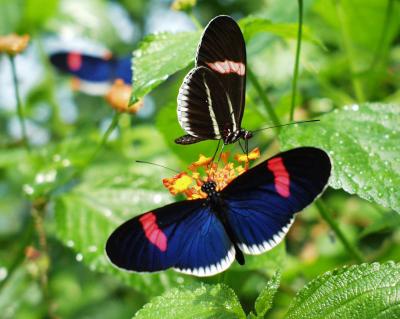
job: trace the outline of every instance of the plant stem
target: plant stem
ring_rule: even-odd
[[[274,110],[272,105],[264,91],[261,86],[257,78],[253,72],[250,67],[247,66],[247,74],[250,81],[258,93],[258,94],[266,109],[272,121],[275,126],[281,125],[281,124]],[[278,133],[279,131],[279,127],[275,129]]]
[[[369,69],[370,71],[374,69],[377,65],[380,59],[383,49],[385,40],[387,35],[387,31],[390,24],[393,16],[393,12],[394,0],[388,0],[388,3],[386,9],[384,21],[382,29],[376,50],[370,66]]]
[[[14,89],[15,91],[15,96],[17,104],[17,110],[18,118],[20,123],[22,134],[23,144],[27,151],[30,151],[30,146],[28,142],[28,140],[26,128],[25,124],[24,113],[20,97],[18,81],[15,63],[15,58],[13,55],[9,55],[12,71]]]
[[[355,96],[358,102],[362,102],[366,100],[364,92],[362,83],[359,77],[355,76],[355,68],[352,61],[355,61],[355,54],[353,50],[352,43],[346,18],[340,0],[335,0],[336,9],[340,27],[343,40],[343,47],[345,52],[347,56],[349,66],[351,73],[351,80]]]
[[[348,252],[356,261],[360,263],[364,261],[364,259],[359,250],[346,238],[344,234],[340,229],[338,225],[331,215],[322,199],[318,199],[315,203],[316,206],[321,216],[329,225],[341,242]]]
[[[94,151],[92,155],[89,159],[84,166],[85,167],[91,163],[102,149],[107,141],[109,137],[116,127],[117,127],[121,113],[115,111],[112,120],[110,124],[103,135],[101,140],[95,151]]]
[[[298,26],[297,43],[295,61],[294,70],[293,72],[292,91],[291,107],[290,112],[290,122],[294,120],[294,112],[296,100],[297,82],[298,78],[299,64],[301,49],[302,38],[303,18],[303,2],[302,0],[298,0],[299,8],[299,19]]]
[[[48,286],[49,279],[48,274],[51,263],[49,254],[46,233],[44,227],[45,210],[48,202],[47,198],[39,198],[32,203],[32,215],[36,232],[37,232],[40,250],[40,253],[43,259],[49,262],[41,267],[40,268],[40,284],[45,304],[46,304],[47,312],[49,318],[56,318],[56,315],[54,313],[53,304],[49,293]]]
[[[199,21],[194,15],[192,11],[191,10],[188,14],[194,24],[198,30],[203,30],[203,27]]]

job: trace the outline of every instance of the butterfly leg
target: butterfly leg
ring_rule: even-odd
[[[221,140],[219,138],[218,142],[217,147],[212,157],[212,159],[210,163],[213,163],[214,160],[219,148]]]

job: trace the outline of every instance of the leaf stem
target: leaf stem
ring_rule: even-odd
[[[299,68],[299,64],[301,49],[302,38],[303,18],[303,0],[298,0],[299,10],[299,19],[298,26],[297,43],[295,61],[293,74],[292,87],[292,97],[291,102],[290,117],[290,121],[294,121],[294,112],[296,100],[297,83],[298,77]]]
[[[359,77],[355,76],[355,68],[353,62],[355,59],[355,54],[353,50],[352,43],[348,26],[343,8],[340,0],[336,0],[335,2],[337,15],[338,17],[341,32],[343,39],[343,47],[346,54],[349,66],[351,73],[351,80],[355,96],[358,102],[362,102],[366,100],[364,92],[362,83]]]
[[[272,121],[275,126],[281,125],[280,121],[275,112],[272,105],[260,84],[257,78],[253,72],[250,67],[247,66],[247,74],[250,81],[256,90],[268,113]],[[279,132],[280,128],[278,128],[280,127],[276,128],[276,131]]]
[[[339,227],[335,220],[334,220],[322,199],[318,199],[315,203],[316,206],[321,216],[329,225],[341,242],[348,252],[356,261],[360,263],[364,261],[364,259],[362,255],[358,249],[346,238],[344,234]]]
[[[20,97],[18,80],[17,75],[15,63],[15,59],[14,55],[9,55],[9,57],[11,65],[12,72],[13,82],[15,93],[15,97],[17,104],[17,113],[21,128],[22,134],[23,144],[27,151],[29,152],[30,150],[30,146],[28,140],[24,116],[24,112]]]

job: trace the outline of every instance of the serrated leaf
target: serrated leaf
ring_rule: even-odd
[[[258,318],[264,318],[265,315],[268,310],[272,307],[273,299],[279,287],[280,283],[280,272],[276,272],[273,277],[269,280],[267,284],[264,288],[260,293],[255,302],[255,308],[257,315]]]
[[[167,32],[147,36],[141,43],[138,49],[133,52],[133,79],[131,103],[135,102],[168,78],[172,74],[186,67],[194,58],[197,46],[200,36],[200,32],[165,33]]]
[[[377,318],[382,319],[386,319],[398,318],[400,314],[400,264],[392,262],[382,264],[377,263],[369,264],[365,264],[348,267],[326,273],[311,282],[301,290],[293,301],[285,318],[288,319],[312,319],[317,318],[332,319],[336,318],[361,319]]]
[[[173,319],[177,318],[184,319],[194,318],[198,319],[207,318],[236,318],[246,318],[245,314],[237,297],[232,289],[222,284],[213,285],[199,284],[188,286],[189,287],[171,289],[160,297],[157,297],[147,304],[136,314],[134,318],[139,319],[150,319],[154,318]]]
[[[314,124],[288,127],[282,130],[280,136],[283,149],[306,145],[320,147],[328,151],[333,161],[333,170],[329,185],[337,189],[342,188],[346,191],[400,212],[400,192],[398,186],[400,182],[400,163],[399,159],[400,149],[400,106],[393,104],[379,104],[378,103],[347,106],[342,109],[320,117],[321,122]]]
[[[109,165],[95,166],[86,174],[92,177],[71,191],[57,198],[55,207],[56,235],[65,245],[73,249],[76,253],[76,260],[84,262],[90,269],[111,274],[119,278],[124,282],[145,294],[155,295],[164,290],[182,283],[192,281],[192,277],[181,275],[172,271],[161,272],[154,274],[146,274],[128,273],[114,267],[107,259],[104,252],[105,243],[111,232],[124,221],[149,210],[169,203],[172,199],[168,192],[163,188],[160,177],[164,171],[157,168],[145,169],[136,165],[129,167],[123,166],[119,170]],[[103,172],[101,177],[94,177],[96,173]]]
[[[244,37],[247,42],[258,33],[263,32],[267,32],[286,39],[297,39],[298,27],[298,23],[274,23],[268,19],[250,16],[240,20],[239,24],[243,32]],[[303,26],[302,35],[302,39],[306,41],[310,41],[315,43],[319,45],[323,44],[313,35],[311,31],[307,26]]]

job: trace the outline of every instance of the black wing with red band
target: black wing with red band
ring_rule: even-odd
[[[294,214],[300,211],[313,202],[318,195],[322,193],[327,185],[331,172],[331,162],[326,152],[320,149],[311,147],[302,147],[280,153],[246,172],[234,180],[221,192],[221,196],[226,202],[228,219],[234,231],[238,246],[246,254],[259,254],[274,247],[283,239],[294,219]]]
[[[111,234],[106,244],[106,253],[113,264],[126,270],[141,272],[153,272],[163,270],[172,267],[181,272],[201,276],[211,276],[228,268],[235,258],[234,248],[221,223],[207,205],[204,205],[205,200],[192,200],[174,203],[151,211],[131,219],[120,226]]]
[[[200,41],[196,58],[196,67],[185,78],[179,91],[178,100],[178,120],[184,130],[190,134],[177,139],[177,144],[190,144],[206,139],[226,139],[230,133],[240,131],[245,101],[246,69],[246,51],[244,39],[240,29],[236,22],[230,16],[217,16],[207,25]],[[205,68],[211,72],[204,71]]]

